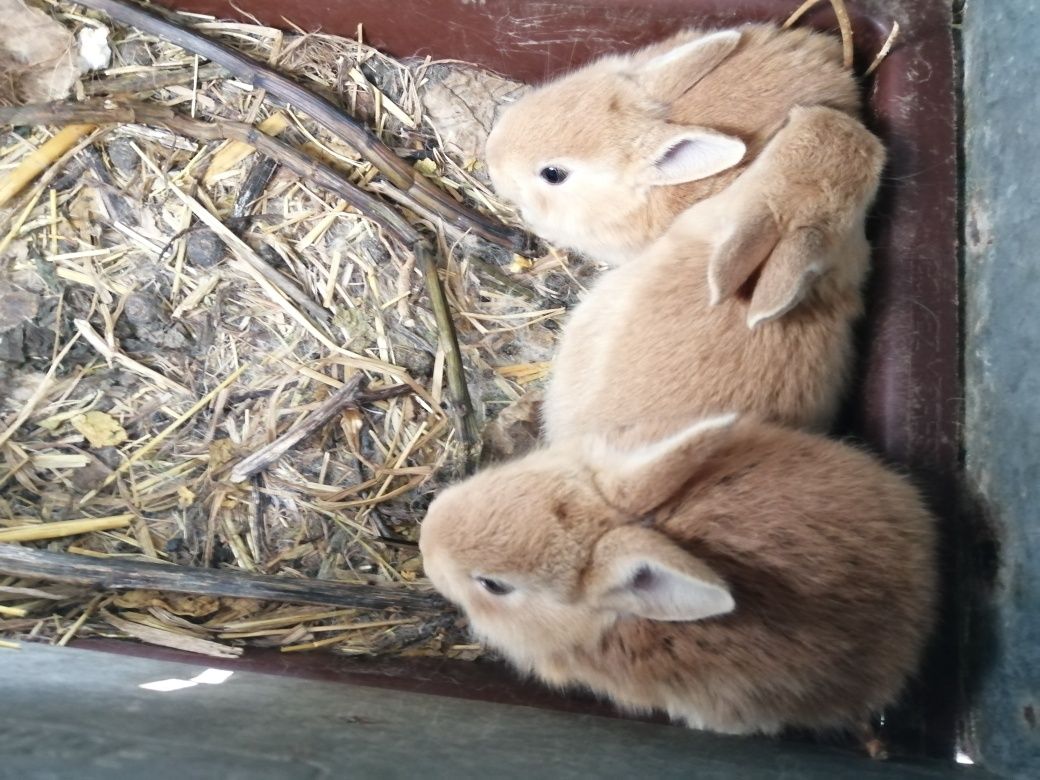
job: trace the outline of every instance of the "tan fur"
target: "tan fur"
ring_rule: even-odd
[[[608,441],[595,438],[566,442],[481,473],[441,494],[430,507],[420,539],[428,575],[441,591],[464,608],[477,635],[523,669],[556,686],[586,686],[631,711],[663,710],[691,726],[729,733],[774,732],[788,726],[822,730],[849,727],[894,701],[916,665],[936,612],[935,524],[913,487],[866,454],[837,442],[744,419],[733,424],[730,418],[694,427],[648,447],[635,446],[655,433],[636,429]],[[625,575],[631,558],[684,583],[701,581],[709,594],[723,587],[733,603],[714,604],[700,621],[638,618],[642,597],[663,581]],[[503,597],[483,590],[473,577],[493,577],[517,589]],[[659,423],[658,430],[676,430],[673,424]]]
[[[638,260],[603,273],[572,315],[563,335],[543,409],[545,433],[550,441],[599,430],[605,425],[629,425],[657,416],[683,419],[735,409],[793,426],[825,431],[835,416],[850,369],[852,327],[863,311],[861,289],[868,267],[869,249],[862,230],[866,210],[877,188],[884,155],[878,141],[858,121],[843,113],[819,107],[797,110],[754,163],[723,192],[686,210]]]
[[[716,51],[649,74],[640,69],[654,58],[708,33],[694,29],[629,55],[607,57],[532,91],[502,113],[487,142],[487,162],[497,190],[519,207],[534,231],[549,240],[615,265],[631,259],[661,234],[681,211],[729,186],[786,122],[792,109],[799,106],[828,106],[853,115],[859,111],[858,91],[852,75],[841,66],[841,45],[835,38],[799,29],[784,31],[766,24],[741,27],[739,45],[718,63]],[[746,144],[745,162],[709,178],[678,185],[656,186],[648,172],[663,140],[688,127],[703,128],[737,137]],[[563,161],[575,171],[567,182],[555,187],[539,179],[538,172],[546,164]]]

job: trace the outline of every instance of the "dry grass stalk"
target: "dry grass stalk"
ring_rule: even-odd
[[[830,4],[838,21],[843,47],[843,63],[846,68],[851,68],[854,63],[854,52],[853,31],[849,14],[844,0],[827,0]],[[807,12],[824,0],[806,0],[786,19],[782,26],[785,30],[792,26]]]
[[[77,330],[83,338],[101,354],[109,364],[116,362],[133,372],[140,374],[162,387],[184,395],[189,395],[189,391],[183,386],[154,370],[128,357],[106,342],[92,327],[86,320],[76,319],[75,324]]]
[[[68,125],[23,159],[20,166],[0,180],[0,207],[5,205],[20,193],[29,184],[52,165],[58,158],[72,148],[82,139],[96,128],[92,125]]]
[[[871,76],[888,55],[896,42],[900,32],[900,27],[897,21],[894,21],[890,32],[881,48],[870,65],[864,73],[864,76]]]
[[[99,491],[109,486],[117,479],[119,475],[127,470],[137,461],[141,460],[159,446],[163,441],[204,407],[208,405],[217,394],[232,384],[241,374],[246,369],[244,365],[233,372],[195,404],[177,418],[141,448],[135,452],[115,470],[104,479],[98,488],[90,491],[78,502],[80,506],[84,505],[96,496]]]
[[[102,612],[103,619],[126,634],[147,643],[222,658],[235,658],[242,655],[242,649],[178,632],[146,625],[123,619],[108,612]]]
[[[106,531],[129,526],[134,516],[130,514],[124,514],[108,517],[50,522],[0,529],[0,543],[39,541],[78,535],[98,531]]]

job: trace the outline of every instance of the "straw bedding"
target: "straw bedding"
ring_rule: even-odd
[[[68,128],[0,129],[0,188],[43,151],[42,175],[0,209],[0,540],[89,555],[327,580],[378,582],[426,589],[415,540],[425,507],[439,488],[464,472],[468,456],[446,403],[444,354],[415,259],[336,197],[233,142],[203,142],[141,125],[81,127],[51,157],[46,144]],[[125,636],[219,656],[238,654],[244,645],[278,646],[287,652],[321,647],[348,654],[415,653],[473,657],[480,649],[468,643],[456,616],[333,609],[143,591],[96,593],[72,586],[0,576],[0,636],[9,644],[25,641],[67,642],[75,636]],[[496,106],[515,97],[521,86],[464,64],[393,60],[357,40],[182,16],[181,21],[258,58],[343,106],[440,187],[484,212],[516,225],[516,216],[492,194],[478,158]],[[435,238],[441,276],[459,334],[465,376],[484,438],[483,459],[514,454],[534,440],[536,401],[565,311],[581,290],[582,268],[557,251],[527,259],[473,238],[459,238],[405,210],[407,219]],[[63,2],[38,3],[68,53],[80,50],[83,30],[108,29],[112,61],[97,71],[80,61],[72,96],[129,95],[207,119],[249,122],[330,164],[364,188],[374,179],[373,166],[306,116],[174,46]],[[235,464],[287,432],[360,371],[369,390],[406,384],[397,396],[342,410],[256,474],[232,482]],[[237,261],[199,215],[206,213],[253,248],[270,275]],[[38,89],[31,67],[6,82],[0,101],[11,103]],[[247,202],[240,193],[272,172],[271,179]]]

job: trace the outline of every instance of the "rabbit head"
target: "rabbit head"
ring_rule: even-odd
[[[793,106],[825,104],[855,113],[859,105],[853,76],[842,68],[838,43],[827,37],[800,30],[782,31],[760,24],[735,30],[682,32],[669,40],[628,55],[607,57],[528,93],[503,111],[486,142],[488,169],[497,191],[517,205],[534,231],[548,240],[615,265],[631,257],[662,232],[680,210],[723,189],[779,128]]]
[[[693,447],[734,422],[735,414],[706,419],[653,447],[627,453],[599,439],[538,452],[521,460],[488,469],[437,496],[423,522],[420,543],[427,575],[444,595],[464,608],[477,635],[529,671],[544,665],[547,659],[602,634],[622,614],[664,621],[698,620],[725,613],[733,609],[733,600],[724,583],[706,565],[657,532],[635,522],[669,499],[677,486],[675,477],[697,457]]]

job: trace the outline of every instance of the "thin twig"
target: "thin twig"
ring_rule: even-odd
[[[224,67],[237,78],[301,110],[353,147],[395,185],[438,214],[441,219],[462,229],[471,231],[491,242],[516,251],[523,251],[531,242],[524,233],[495,222],[456,201],[420,175],[404,160],[360,123],[327,100],[257,60],[161,16],[153,10],[139,7],[123,0],[80,0],[81,4],[107,14],[117,21],[155,35]]]
[[[327,398],[299,424],[236,464],[228,478],[234,483],[239,483],[268,467],[296,445],[308,437],[344,409],[356,409],[372,399],[393,397],[386,394],[388,390],[394,395],[401,395],[411,391],[409,385],[394,385],[373,398],[371,394],[358,392],[364,375],[358,373],[348,382]]]
[[[110,591],[146,590],[214,596],[368,609],[397,609],[414,612],[443,613],[449,606],[434,592],[394,587],[298,578],[245,574],[229,570],[211,570],[116,558],[96,559],[91,557],[33,549],[16,545],[0,544],[0,573],[26,579],[70,583]]]
[[[456,418],[458,431],[465,450],[466,471],[474,469],[477,454],[475,448],[481,437],[479,427],[466,380],[457,334],[436,263],[429,255],[429,249],[423,245],[417,245],[415,250],[418,263],[422,270],[438,330],[440,345],[444,353],[451,409]]]
[[[853,31],[847,8],[843,0],[828,0],[837,19],[842,40],[843,50],[843,66],[850,69],[854,62]],[[805,0],[783,23],[782,28],[787,29],[794,25],[804,14],[824,0]]]
[[[806,0],[793,12],[792,12],[782,24],[782,29],[788,29],[798,22],[805,13],[824,0]]]
[[[899,36],[900,28],[898,21],[893,21],[893,25],[888,37],[870,65],[864,73],[864,76],[870,76],[880,65],[890,52]]]
[[[837,18],[842,40],[843,50],[843,65],[847,68],[852,68],[854,63],[854,35],[850,17],[846,6],[844,0],[830,0],[832,7]]]

